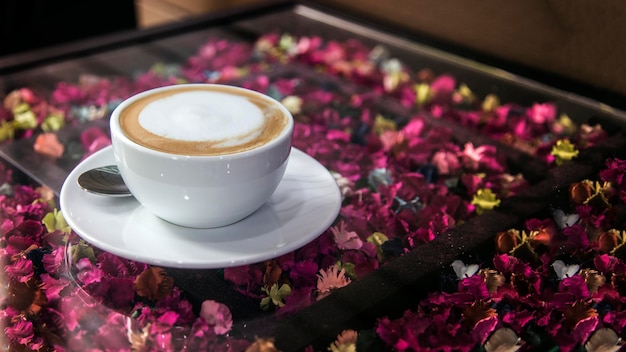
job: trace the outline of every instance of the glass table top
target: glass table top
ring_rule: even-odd
[[[314,8],[295,4],[251,13],[247,12],[81,54],[28,67],[4,68],[0,77],[0,133],[2,230],[4,346],[49,350],[59,346],[69,350],[273,350],[416,350],[428,347],[493,350],[494,345],[523,348],[582,348],[600,340],[618,345],[623,334],[623,213],[624,112],[575,93],[558,90],[515,74],[481,64]],[[158,266],[114,255],[84,240],[67,225],[57,197],[71,170],[109,145],[108,116],[125,97],[150,88],[184,82],[222,83],[247,87],[271,95],[291,110],[296,122],[292,145],[324,166],[341,191],[342,203],[338,217],[321,235],[291,252],[258,263],[210,269]]]

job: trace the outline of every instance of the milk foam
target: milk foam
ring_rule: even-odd
[[[139,112],[139,124],[149,132],[162,137],[182,141],[221,141],[217,146],[232,146],[242,144],[257,138],[260,134],[264,123],[264,114],[260,108],[245,97],[213,91],[205,91],[199,90],[176,93],[149,103]]]

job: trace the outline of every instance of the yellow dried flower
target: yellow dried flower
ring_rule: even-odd
[[[373,244],[377,247],[377,253],[379,258],[383,258],[383,255],[382,244],[389,240],[387,236],[384,234],[380,232],[375,232],[367,238],[366,241]]]
[[[482,106],[482,110],[486,112],[490,112],[493,111],[500,106],[500,101],[497,95],[493,94],[488,94],[483,101]]]
[[[396,122],[393,121],[385,118],[385,117],[381,115],[377,115],[375,119],[374,125],[374,129],[376,134],[379,135],[386,131],[395,131],[397,130],[397,126]]]
[[[466,104],[472,104],[475,100],[476,102],[476,97],[469,87],[465,84],[461,84],[454,94],[455,98],[459,103]]]
[[[14,119],[14,125],[15,129],[33,129],[37,127],[37,120],[36,116],[27,103],[21,103],[14,107],[13,111]]]
[[[262,299],[260,304],[261,308],[265,310],[269,309],[271,303],[275,306],[279,307],[283,307],[285,304],[284,300],[286,296],[291,295],[291,287],[287,284],[282,284],[279,289],[277,282],[268,289],[264,286],[261,290],[267,294],[268,296]]]
[[[432,99],[434,94],[429,84],[425,83],[420,83],[415,85],[414,84],[414,88],[416,96],[416,104],[419,108],[420,107],[427,103]]]
[[[476,210],[478,214],[480,214],[487,210],[491,210],[500,205],[500,201],[494,193],[489,189],[479,189],[474,196],[471,203],[477,207]]]
[[[46,117],[42,123],[41,127],[42,127],[43,131],[48,132],[58,131],[59,129],[65,125],[65,121],[63,115],[59,114],[50,114],[50,115]]]
[[[551,153],[555,158],[556,165],[560,165],[567,161],[571,160],[579,155],[579,151],[575,147],[568,139],[562,139],[557,141],[552,150]]]
[[[7,140],[13,139],[14,137],[15,131],[13,123],[5,121],[1,121],[0,124],[0,142]]]
[[[575,123],[567,114],[563,113],[559,117],[557,120],[558,127],[559,125],[560,132],[566,135],[572,135],[576,132],[578,127]]]
[[[293,114],[297,114],[301,112],[301,109],[303,101],[301,97],[295,96],[287,96],[280,102]]]
[[[67,223],[63,216],[62,211],[54,208],[53,212],[46,214],[42,220],[43,225],[45,226],[48,232],[53,232],[59,230],[65,233],[69,233],[71,230],[70,226]]]

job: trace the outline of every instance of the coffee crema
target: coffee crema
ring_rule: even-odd
[[[225,86],[216,87],[188,86],[148,94],[133,101],[120,112],[119,123],[124,134],[132,141],[147,148],[163,152],[184,155],[226,155],[250,150],[265,144],[274,139],[284,130],[288,123],[288,117],[277,102],[265,97],[233,87]]]

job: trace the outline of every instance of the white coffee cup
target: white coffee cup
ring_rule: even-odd
[[[238,87],[214,84],[181,84],[148,90],[126,99],[112,113],[110,123],[113,150],[121,175],[134,197],[145,207],[157,216],[176,225],[199,228],[211,228],[232,224],[245,218],[262,206],[271,196],[283,177],[289,158],[293,128],[293,117],[281,103],[261,93]]]

